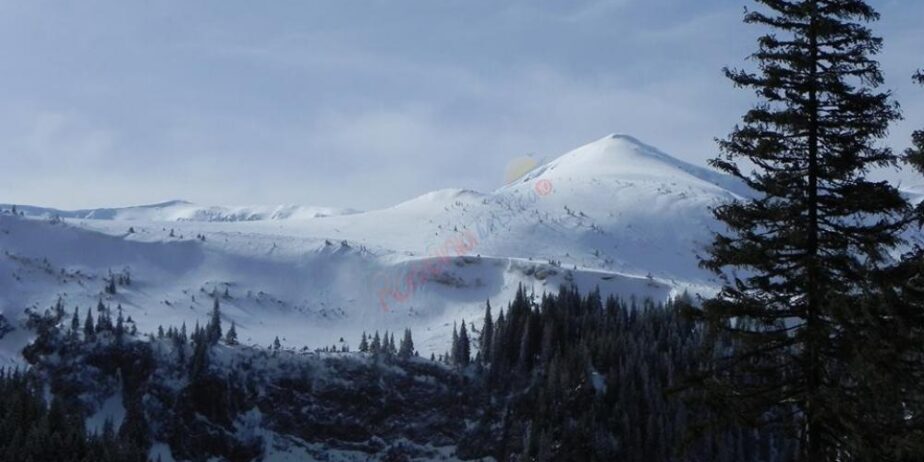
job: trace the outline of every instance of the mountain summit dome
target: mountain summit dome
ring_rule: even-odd
[[[582,178],[595,181],[616,181],[622,183],[659,183],[688,186],[714,193],[730,193],[738,195],[747,195],[747,190],[743,184],[731,177],[678,159],[629,135],[612,134],[582,146],[567,153],[525,175],[518,183],[533,183],[540,180],[547,180],[554,184],[578,181]]]

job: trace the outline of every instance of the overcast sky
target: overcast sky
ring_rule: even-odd
[[[713,138],[726,135],[752,100],[748,92],[734,89],[719,73],[723,66],[744,66],[760,28],[741,24],[744,0],[607,0],[515,1],[481,0],[357,1],[97,1],[61,2],[0,0],[0,201],[70,208],[138,204],[181,198],[205,204],[261,204],[294,203],[368,209],[390,205],[434,189],[456,187],[490,191],[502,184],[507,163],[527,153],[546,160],[612,132],[631,134],[678,157],[698,164],[715,154]],[[894,127],[889,143],[903,150],[913,128],[924,127],[924,88],[912,86],[909,75],[924,64],[924,0],[880,0],[872,2],[884,16],[874,29],[887,40],[881,59],[889,87],[902,104],[907,119]],[[895,173],[907,183],[924,183],[910,174]]]

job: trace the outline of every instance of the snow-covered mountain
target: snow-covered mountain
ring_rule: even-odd
[[[51,218],[55,217],[77,219],[119,220],[126,221],[215,221],[226,222],[314,218],[327,216],[357,213],[357,210],[289,205],[273,206],[240,206],[234,207],[212,206],[202,206],[181,200],[174,200],[161,203],[141,206],[117,208],[104,208],[67,211],[50,208],[30,206],[20,206],[16,209],[23,212],[24,216],[42,218]],[[0,204],[0,208],[12,209],[12,204]]]
[[[142,331],[205,320],[215,295],[220,299],[224,316],[237,324],[243,342],[267,345],[278,335],[285,345],[317,347],[338,342],[341,336],[354,347],[361,331],[413,329],[421,353],[445,351],[453,322],[463,318],[479,326],[485,299],[503,306],[521,283],[539,294],[572,283],[587,291],[599,286],[601,293],[664,299],[683,290],[708,293],[715,285],[697,265],[697,256],[715,225],[708,208],[747,193],[734,179],[678,160],[629,136],[611,135],[579,148],[533,170],[514,183],[489,193],[450,189],[432,192],[389,208],[364,212],[307,207],[203,207],[180,201],[140,207],[67,211],[17,205],[24,216],[0,213],[0,308],[5,319],[14,327],[27,307],[45,308],[61,296],[67,308],[95,306],[99,302],[122,305]],[[30,334],[20,327],[0,340],[7,357],[13,359]],[[132,283],[118,286],[115,294],[105,293],[106,280],[114,277]]]

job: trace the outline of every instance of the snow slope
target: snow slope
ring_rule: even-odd
[[[18,206],[25,216],[0,215],[0,311],[14,325],[26,308],[43,309],[61,297],[70,311],[77,304],[82,310],[99,302],[122,306],[143,331],[154,332],[158,325],[204,322],[216,296],[227,322],[235,322],[243,342],[267,345],[278,335],[285,346],[315,348],[344,340],[355,347],[361,331],[413,329],[421,353],[445,351],[453,322],[463,318],[480,326],[485,300],[503,307],[521,283],[538,294],[572,283],[587,291],[599,286],[602,293],[663,300],[681,290],[710,292],[715,284],[697,265],[697,256],[715,226],[708,208],[746,193],[733,179],[678,160],[629,136],[611,135],[579,148],[531,171],[516,182],[489,193],[450,189],[432,192],[389,208],[364,212],[307,207],[203,207],[180,201],[138,207],[68,211]],[[0,349],[13,361],[30,334],[21,328],[0,339]],[[109,274],[131,274],[131,285],[119,286],[116,295],[102,292]]]
[[[202,206],[180,200],[174,200],[156,204],[121,208],[107,208],[66,211],[50,208],[27,206],[19,206],[17,211],[22,211],[25,216],[42,218],[61,217],[59,218],[135,221],[217,221],[226,222],[315,218],[320,217],[356,213],[357,211],[350,209],[342,209],[288,205],[276,206],[240,206],[236,207]],[[0,204],[0,209],[12,209],[12,204]]]

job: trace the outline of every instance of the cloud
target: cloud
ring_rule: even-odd
[[[16,115],[8,114],[0,120],[0,170],[4,171],[5,182],[0,192],[14,191],[20,195],[27,191],[39,188],[54,191],[54,185],[46,182],[48,176],[68,172],[78,178],[84,178],[88,172],[98,171],[106,168],[109,160],[116,156],[118,142],[116,133],[106,127],[97,126],[78,114],[71,112],[35,112],[19,111]],[[12,186],[18,183],[19,187],[13,191]]]
[[[95,166],[110,154],[115,144],[114,134],[110,130],[96,127],[74,114],[55,112],[43,112],[35,115],[30,128],[23,137],[22,156],[34,159],[46,165],[65,168],[78,165],[88,165]]]
[[[612,132],[630,133],[679,157],[700,164],[716,153],[713,138],[726,135],[753,101],[749,92],[735,89],[720,75],[721,66],[745,66],[759,28],[741,24],[742,1],[608,0],[529,2],[452,1],[283,3],[254,8],[249,2],[193,3],[174,1],[141,6],[102,0],[91,8],[34,3],[0,5],[0,67],[0,167],[11,180],[0,183],[3,201],[82,207],[182,198],[205,203],[297,203],[364,208],[384,207],[433,189],[454,186],[489,191],[501,185],[508,162],[528,153],[547,159]],[[883,21],[877,28],[887,39],[882,65],[905,110],[906,120],[896,126],[888,143],[902,148],[912,128],[924,126],[924,100],[905,74],[924,64],[912,62],[924,33],[912,19],[924,15],[924,4],[883,2]]]

